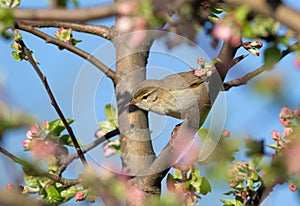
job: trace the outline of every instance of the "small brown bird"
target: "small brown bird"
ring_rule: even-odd
[[[185,117],[186,112],[194,105],[197,103],[203,91],[203,89],[207,90],[205,82],[201,77],[195,76],[193,72],[189,71],[170,75],[160,80],[146,80],[140,83],[137,88],[133,93],[132,99],[129,105],[135,105],[141,109],[147,111],[151,111],[162,115],[166,115],[181,119]]]

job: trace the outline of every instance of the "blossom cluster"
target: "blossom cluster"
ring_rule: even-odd
[[[200,77],[206,78],[211,76],[216,70],[215,66],[214,65],[207,62],[202,58],[200,56],[197,60],[198,66],[197,68],[190,68],[190,71],[194,72],[194,75]]]

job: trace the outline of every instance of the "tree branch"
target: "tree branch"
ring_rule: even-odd
[[[20,206],[18,205],[22,204],[22,206],[44,206],[40,201],[32,199],[29,198],[24,195],[17,192],[11,191],[5,191],[1,189],[0,190],[0,203],[1,205],[10,206]]]
[[[275,1],[255,0],[223,0],[225,3],[237,6],[247,5],[253,12],[267,16],[272,17],[296,32],[300,33],[300,29],[299,25],[300,19],[300,14],[296,11],[291,8],[288,7],[281,3],[276,3],[279,1]]]
[[[48,43],[50,43],[66,49],[72,52],[85,59],[95,66],[104,73],[107,77],[111,78],[114,82],[116,77],[115,72],[109,68],[95,57],[92,55],[72,45],[59,40],[52,37],[30,26],[24,25],[20,23],[16,24],[20,29],[28,32],[43,39]]]
[[[82,162],[87,170],[88,164],[83,154],[79,144],[72,129],[68,123],[55,98],[48,83],[46,78],[41,71],[37,65],[35,61],[32,56],[31,52],[29,50],[26,46],[23,40],[21,40],[18,42],[20,45],[24,50],[26,57],[25,57],[29,62],[32,66],[38,75],[44,86],[50,99],[52,105],[56,111],[58,115],[62,121],[71,138],[73,143],[80,158]]]
[[[19,23],[24,25],[41,28],[50,27],[58,27],[71,28],[71,29],[76,31],[81,32],[92,34],[102,37],[109,40],[112,38],[110,34],[110,30],[108,27],[104,26],[88,24],[78,23],[67,22],[55,21],[34,21],[27,20],[23,21],[19,21]]]
[[[85,153],[93,149],[104,142],[119,134],[120,133],[118,128],[109,132],[102,137],[92,142],[82,149],[82,152]],[[72,161],[78,158],[79,158],[78,152],[74,154],[70,155],[60,162],[62,162],[62,164],[59,169],[58,169],[56,174],[59,175],[63,174],[62,173]]]
[[[78,22],[82,22],[100,19],[112,16],[117,14],[119,5],[119,4],[114,3],[116,4],[111,4],[103,6],[98,6],[91,8],[84,8],[69,10],[56,8],[50,9],[18,9],[16,8],[12,10],[14,18],[17,20],[46,20],[59,21]]]
[[[8,157],[13,161],[25,167],[30,170],[36,174],[36,176],[44,176],[52,180],[52,181],[61,183],[64,187],[66,187],[77,184],[80,182],[76,179],[67,179],[63,178],[58,175],[51,174],[39,168],[32,164],[17,157],[3,148],[1,146],[0,148],[0,152],[2,153]]]
[[[235,87],[247,84],[248,82],[249,81],[257,76],[263,72],[270,69],[275,66],[278,62],[277,62],[273,64],[265,64],[262,66],[248,73],[242,77],[224,83],[224,89],[227,91],[233,87]],[[289,53],[294,51],[300,47],[300,41],[299,41],[294,44],[290,45],[286,50],[282,51],[280,59],[278,61],[285,57]]]

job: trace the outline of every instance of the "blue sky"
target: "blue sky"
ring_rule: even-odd
[[[44,41],[22,32],[27,45],[34,53],[40,64],[42,70],[46,76],[66,117],[77,118],[75,126],[77,134],[81,140],[86,144],[94,139],[93,135],[97,127],[97,121],[105,120],[103,109],[106,104],[114,103],[114,98],[112,94],[113,88],[111,82],[90,64],[86,64],[84,60],[66,51],[59,51],[56,46],[44,43]],[[263,75],[280,75],[284,83],[282,94],[284,98],[279,101],[271,96],[263,96],[255,92],[252,87],[253,83],[233,89],[225,93],[226,99],[226,117],[225,128],[230,130],[232,135],[243,139],[250,134],[255,138],[264,138],[267,143],[271,143],[271,131],[275,129],[282,131],[283,127],[279,124],[278,115],[281,107],[286,106],[295,109],[300,103],[300,89],[299,85],[300,75],[300,70],[294,67],[295,55],[288,55],[275,68]],[[0,73],[0,80],[5,84],[5,98],[12,106],[30,114],[34,114],[38,121],[56,119],[57,115],[51,105],[42,84],[29,64],[25,61],[17,62],[12,58],[10,44],[13,42],[0,39],[0,52],[1,56]],[[159,79],[171,72],[187,71],[190,67],[183,62],[175,60],[162,52],[151,53],[149,64],[149,77]],[[181,121],[151,114],[151,128],[155,138],[153,141],[156,152],[164,146],[174,125]],[[110,43],[94,36],[85,34],[79,34],[75,32],[73,36],[84,41],[78,45],[81,49],[91,52],[97,51],[96,55],[109,63],[115,56],[106,50],[111,48]],[[290,206],[299,205],[299,200],[296,193],[289,192],[287,184],[276,188],[264,205],[278,205],[289,204]],[[25,138],[26,128],[15,131],[10,131],[5,134],[4,147],[20,156],[24,156],[22,142]],[[256,68],[263,63],[262,58],[249,55],[249,57],[237,65],[228,75],[228,80],[246,73]],[[8,167],[6,174],[2,174],[0,180],[0,187],[5,187],[6,182],[15,182],[14,175],[18,173],[9,160],[1,156],[0,163],[1,168]],[[197,38],[198,43],[210,58],[214,58],[218,52],[209,47],[210,40],[201,33]],[[203,205],[221,205],[218,199],[224,191],[214,188],[214,192],[201,200]],[[97,148],[91,152],[89,157],[102,164],[106,162],[119,161],[117,157],[103,160],[101,148]],[[28,7],[34,6],[39,7],[44,6],[47,1],[38,1],[39,6],[31,1],[24,1],[21,6]],[[197,57],[198,52],[184,52],[179,55],[181,59]],[[72,176],[72,169],[80,172],[81,168],[74,164],[71,169],[66,171],[66,175]],[[291,0],[285,1],[300,11],[300,3]],[[84,4],[96,6],[98,1],[94,0]],[[108,19],[100,23],[111,25],[113,19]],[[248,54],[245,50],[241,49],[238,54]],[[88,91],[81,97],[79,91]],[[45,29],[53,34],[55,29]],[[80,84],[80,81],[87,82],[87,84]],[[76,99],[77,104],[73,104]]]

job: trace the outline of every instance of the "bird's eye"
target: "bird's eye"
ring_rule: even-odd
[[[148,95],[144,95],[142,98],[142,100],[146,100],[148,97]]]

